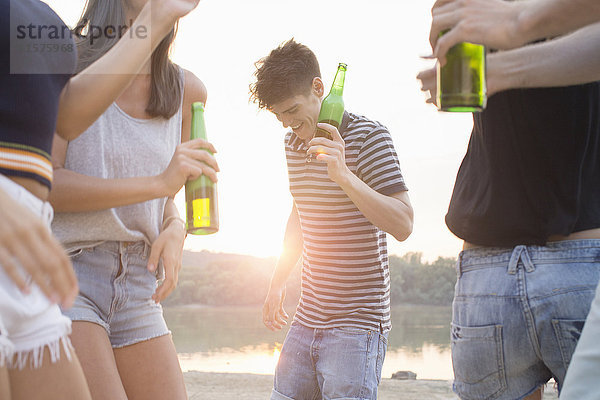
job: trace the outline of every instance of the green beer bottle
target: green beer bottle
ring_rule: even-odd
[[[217,232],[219,228],[219,221],[216,184],[204,175],[196,179],[187,182],[185,186],[187,223],[187,232],[191,234],[200,235],[212,234]],[[190,139],[207,139],[204,117],[204,103],[195,101],[192,105],[192,118]]]
[[[324,99],[321,104],[320,112],[318,118],[318,122],[323,123],[327,123],[336,127],[339,128],[343,117],[344,109],[343,93],[345,78],[345,74],[347,69],[347,65],[340,62],[330,92]],[[317,128],[315,135],[317,137],[324,137],[332,139],[331,135],[323,129]]]
[[[485,108],[487,99],[485,75],[486,71],[485,62],[485,46],[464,42],[454,45],[447,53],[446,58],[447,62],[443,67],[437,66],[437,101],[440,111],[461,112],[479,112]]]

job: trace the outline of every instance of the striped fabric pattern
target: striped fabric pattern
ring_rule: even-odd
[[[306,158],[307,145],[292,132],[288,132],[285,141],[286,154],[291,192],[298,210],[304,242],[302,276],[302,295],[294,317],[297,322],[312,328],[355,327],[385,331],[391,329],[390,312],[390,286],[386,234],[366,219],[342,189],[328,177],[326,163]],[[346,113],[339,130],[345,142],[346,162],[350,170],[373,189],[385,195],[389,195],[407,190],[400,168],[399,161],[387,128],[375,121],[350,113]]]
[[[50,156],[49,154],[37,148],[21,144],[0,141],[0,173],[7,176],[19,176],[32,178],[43,182],[49,187],[52,181],[53,171]]]

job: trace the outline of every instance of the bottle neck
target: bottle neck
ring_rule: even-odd
[[[191,131],[190,139],[202,139],[207,140],[206,129],[204,119],[204,112],[199,110],[193,110],[192,118]]]
[[[342,96],[343,94],[345,78],[345,72],[346,72],[344,68],[338,68],[338,70],[335,76],[334,81],[334,82],[331,88],[330,93],[335,95]]]

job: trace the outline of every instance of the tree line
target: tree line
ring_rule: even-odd
[[[184,251],[178,286],[168,299],[162,303],[166,306],[197,304],[216,306],[252,305],[261,305],[267,293],[271,275],[276,263],[276,258],[260,258],[240,255],[211,253],[206,251],[198,252]],[[442,257],[430,263],[422,261],[422,254],[413,252],[400,256],[389,256],[389,263],[391,282],[391,303],[397,304],[451,305],[456,279],[455,259]],[[293,306],[297,303],[300,293],[300,280],[301,268],[299,264],[294,270],[287,284],[286,305]]]

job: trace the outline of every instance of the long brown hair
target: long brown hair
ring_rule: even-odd
[[[90,26],[102,27],[112,26],[118,28],[126,25],[123,2],[128,0],[87,0],[83,13],[75,29],[77,40],[78,59],[77,72],[82,71],[105,54],[120,40],[117,34],[113,39],[104,34],[97,38],[89,34]],[[170,51],[176,35],[177,29],[177,24],[154,50],[151,59],[151,84],[150,97],[146,109],[147,114],[155,117],[160,116],[167,119],[175,115],[181,103],[183,95],[179,70],[170,59]]]

